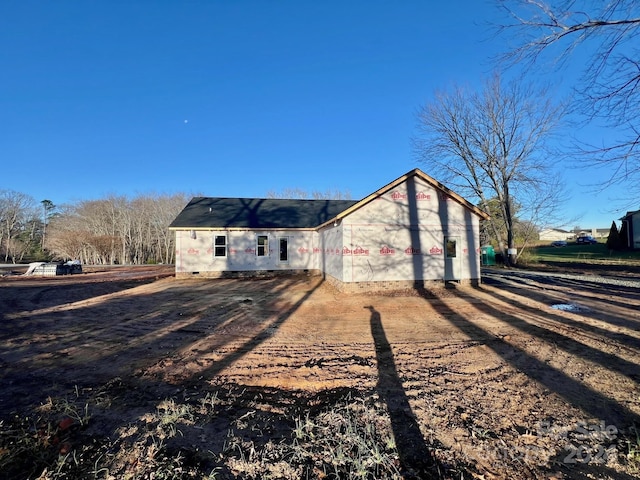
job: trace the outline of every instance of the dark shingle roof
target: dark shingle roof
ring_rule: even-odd
[[[358,202],[354,200],[309,200],[275,199],[227,198],[194,197],[170,225],[170,228],[270,228],[314,228],[329,220]]]

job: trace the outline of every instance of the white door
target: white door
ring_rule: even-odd
[[[460,272],[461,271],[460,238],[456,237],[445,236],[444,240],[445,268],[445,281],[451,281],[460,280],[461,275]]]

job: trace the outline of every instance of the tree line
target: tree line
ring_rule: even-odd
[[[29,195],[11,190],[0,190],[0,258],[6,263],[18,263],[43,260],[78,260],[84,264],[126,264],[175,263],[175,245],[173,233],[169,231],[168,226],[186,204],[190,197],[183,193],[169,194],[147,194],[131,197],[114,195],[95,200],[84,200],[58,207],[49,200],[37,201]]]

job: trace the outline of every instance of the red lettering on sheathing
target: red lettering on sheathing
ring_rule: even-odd
[[[360,247],[357,247],[353,249],[353,255],[362,255],[364,256],[369,255],[369,251],[368,249],[364,249]]]
[[[425,194],[425,193],[421,191],[416,194],[416,200],[429,200],[431,199],[431,195],[429,194]]]
[[[463,251],[464,254],[467,254],[468,253],[468,249],[466,248],[464,248]]]
[[[443,249],[436,246],[433,246],[429,251],[430,254],[434,255],[438,255],[443,253]]]
[[[208,248],[206,252],[208,253],[206,254],[212,254],[213,250],[212,248]]]
[[[387,246],[383,246],[380,250],[380,254],[383,255],[393,255],[395,254],[395,250],[390,248]]]
[[[307,248],[301,247],[298,250],[298,252],[301,254],[307,253],[310,251]]]
[[[342,253],[344,255],[350,255],[352,254],[352,250],[345,246],[344,248],[343,246]]]
[[[323,251],[320,248],[316,247],[313,248],[313,252],[314,254],[318,253],[320,253]]]
[[[244,252],[248,254],[255,254],[255,249],[250,248],[246,248]]]
[[[420,255],[421,251],[417,248],[414,248],[411,246],[404,250],[404,252],[405,254],[410,255]]]
[[[229,249],[230,254],[234,254],[238,253],[237,249]]]
[[[394,192],[391,194],[391,198],[394,200],[403,200],[408,198],[407,194],[399,192]]]
[[[197,249],[191,248],[187,250],[187,253],[191,255],[197,255],[199,254],[199,250]]]

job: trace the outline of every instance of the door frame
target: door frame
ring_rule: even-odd
[[[283,264],[289,263],[289,237],[287,236],[280,236],[282,237],[278,237],[278,263]],[[286,253],[286,257],[283,261],[282,256],[282,246],[283,240],[286,248],[285,253]]]
[[[457,281],[461,280],[461,252],[460,243],[461,237],[454,235],[445,235],[443,244],[444,246],[444,281]],[[453,244],[453,251],[450,249]]]

